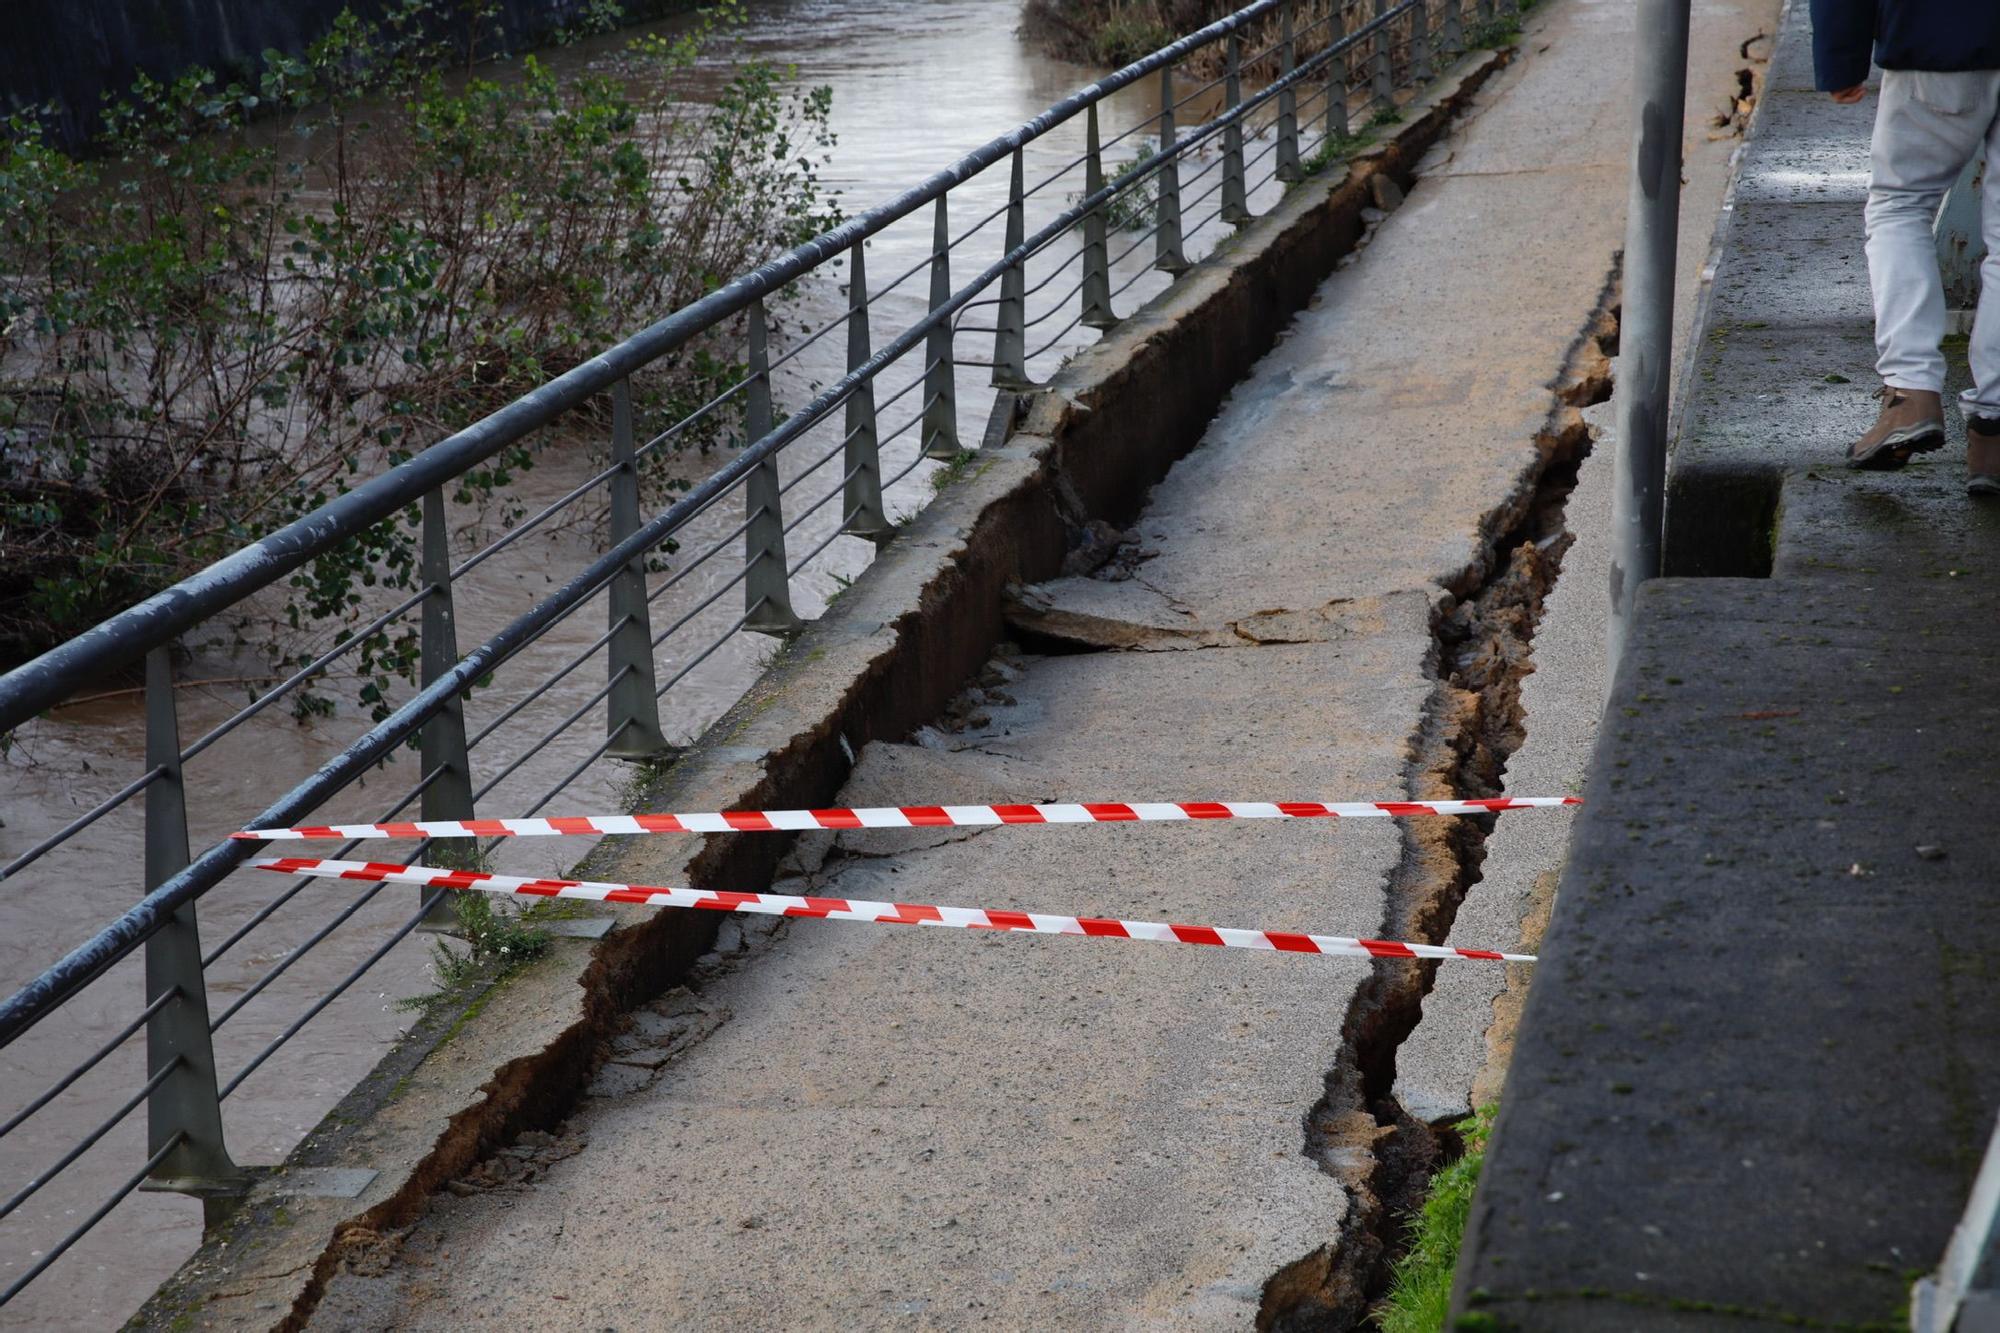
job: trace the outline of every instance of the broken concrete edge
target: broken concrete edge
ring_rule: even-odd
[[[1683,489],[1674,493],[1673,503],[1680,505],[1682,553],[1718,566],[1769,568],[1771,539],[1781,502],[1771,478],[1738,475],[1708,459],[1692,467],[1686,452],[1675,459]],[[1735,208],[1742,176],[1746,142],[1737,143],[1729,158],[1720,210],[1710,232],[1687,326],[1689,330],[1676,380],[1669,426],[1669,440],[1681,439],[1688,405],[1700,401],[1705,372],[1713,371],[1706,332],[1717,323],[1715,280],[1736,232]],[[1484,1034],[1484,1057],[1468,1089],[1469,1108],[1492,1107],[1501,1099],[1535,969],[1511,967],[1490,1005],[1490,1018]],[[1558,885],[1568,856],[1534,876],[1521,902],[1520,933],[1513,944],[1523,952],[1540,953],[1555,911]],[[1763,124],[1769,80],[1769,56],[1757,57],[1750,48],[1759,41],[1775,43],[1770,33],[1747,40],[1741,52],[1745,65],[1737,72],[1750,113],[1740,123],[1744,142]],[[1564,399],[1579,408],[1609,402],[1611,363],[1596,385],[1573,377]],[[1600,443],[1610,432],[1609,417],[1594,421],[1587,409],[1577,419]],[[1613,292],[1606,350],[1616,353],[1618,310]],[[1762,536],[1735,542],[1733,550],[1717,551],[1715,534]]]
[[[1603,436],[1592,418],[1592,409],[1604,410],[1615,394],[1616,352],[1622,324],[1622,254],[1602,293],[1596,315],[1570,353],[1556,391],[1558,402],[1538,443],[1553,454],[1548,465],[1571,461],[1580,471]],[[1510,967],[1490,1004],[1483,1056],[1470,1088],[1467,1115],[1496,1101],[1503,1088],[1519,1018],[1533,975],[1533,968]],[[1521,952],[1538,954],[1553,910],[1555,891],[1562,867],[1560,862],[1541,872],[1520,904],[1522,912],[1514,945]],[[1507,758],[1509,768],[1521,748],[1533,743],[1531,717],[1518,678],[1510,704],[1524,735]],[[1565,567],[1569,549],[1567,543],[1557,551],[1555,570],[1538,594],[1532,633],[1539,634],[1548,596]],[[1563,505],[1566,512],[1571,497],[1565,496]]]
[[[903,738],[938,715],[1004,639],[1008,588],[1054,577],[1075,532],[1092,519],[1128,520],[1175,461],[1195,447],[1217,409],[1359,238],[1378,174],[1406,186],[1418,161],[1513,51],[1473,51],[1408,106],[1394,136],[1362,149],[1343,167],[1303,181],[1020,404],[1001,396],[1016,433],[998,445],[991,437],[822,615],[789,641],[753,687],[689,749],[644,779],[637,810],[809,807],[832,801],[862,745]],[[344,1256],[418,1220],[433,1193],[522,1132],[556,1125],[571,1111],[627,1011],[672,987],[713,944],[722,914],[616,908],[621,926],[601,941],[558,940],[549,956],[414,1028],[289,1157],[286,1166],[370,1167],[380,1172],[356,1200],[257,1198],[208,1234],[199,1250],[133,1319],[131,1328],[184,1328],[208,1322],[302,1328]],[[577,876],[629,882],[755,890],[771,883],[791,837],[608,838],[577,866]]]
[[[435,1189],[490,1146],[479,1141],[531,1126],[520,1105],[505,1109],[482,1101],[482,1093],[507,1084],[504,1049],[491,1042],[465,1039],[485,1010],[498,1000],[519,1015],[541,1020],[551,1039],[571,1025],[584,993],[576,984],[578,970],[589,964],[592,942],[564,938],[535,963],[496,980],[489,978],[440,995],[419,1013],[404,1036],[275,1169],[260,1173],[255,1187],[220,1221],[213,1217],[200,1250],[128,1321],[127,1328],[185,1329],[209,1324],[283,1326],[294,1309],[300,1288],[332,1249],[351,1246],[367,1219],[418,1189]],[[287,1188],[290,1178],[325,1168],[367,1169],[375,1174],[352,1198],[300,1196]],[[549,1042],[539,1058],[565,1063],[580,1075],[587,1074],[587,1052]],[[440,1115],[439,1106],[464,1110]]]
[[[1610,397],[1613,370],[1606,346],[1617,338],[1621,274],[1616,263],[1549,383],[1549,409],[1534,439],[1535,451],[1511,489],[1482,519],[1478,542],[1464,569],[1431,589],[1428,700],[1408,744],[1405,783],[1410,800],[1490,796],[1501,792],[1507,760],[1524,739],[1520,683],[1533,668],[1533,637],[1547,593],[1560,575],[1562,546],[1543,556],[1530,528],[1546,505],[1559,514],[1572,485],[1561,465],[1582,461],[1593,439],[1582,409]],[[1263,1290],[1257,1328],[1350,1327],[1382,1294],[1436,1169],[1463,1146],[1453,1125],[1427,1123],[1402,1106],[1395,1089],[1396,1054],[1418,1024],[1437,971],[1436,964],[1377,963],[1343,1013],[1340,1047],[1324,1081],[1324,1093],[1304,1119],[1304,1152],[1340,1184],[1350,1204],[1338,1235],[1274,1273]],[[1406,821],[1401,859],[1387,883],[1383,937],[1434,942],[1446,940],[1460,906],[1478,884],[1494,820]],[[1455,641],[1486,641],[1491,634],[1514,638],[1521,650],[1510,666],[1470,671],[1454,660]],[[1526,988],[1525,966],[1509,965],[1508,986]]]
[[[1652,629],[1648,603],[1662,602],[1684,587],[1707,593],[1723,593],[1739,580],[1768,589],[1768,580],[1787,573],[1779,554],[1787,535],[1786,509],[1796,487],[1839,465],[1834,455],[1816,465],[1763,454],[1758,437],[1771,426],[1762,420],[1749,430],[1739,426],[1725,339],[1733,329],[1762,329],[1762,325],[1733,323],[1717,298],[1733,277],[1730,262],[1758,272],[1767,263],[1756,227],[1740,228],[1735,219],[1746,151],[1768,127],[1779,137],[1792,132],[1765,114],[1783,63],[1795,77],[1810,50],[1795,28],[1804,5],[1786,0],[1772,39],[1772,53],[1756,85],[1757,98],[1734,160],[1676,388],[1670,427],[1663,579],[1646,585],[1634,622],[1634,642],[1643,647]],[[1547,1283],[1547,1272],[1528,1274],[1503,1291],[1495,1276],[1519,1266],[1524,1246],[1504,1256],[1493,1186],[1483,1177],[1462,1244],[1448,1326],[1487,1329],[1596,1327],[1612,1317],[1659,1328],[1706,1325],[1722,1315],[1745,1321],[1815,1327],[1870,1328],[1894,1326],[1894,1321],[1821,1322],[1795,1310],[1715,1302],[1707,1292],[1681,1291],[1668,1298],[1655,1291],[1614,1289],[1598,1281]],[[1549,895],[1541,928],[1557,932],[1558,946],[1546,953],[1537,990],[1503,1016],[1512,1031],[1554,1010],[1548,991],[1562,934],[1584,938],[1581,906],[1565,912],[1557,890],[1582,902],[1604,891],[1583,864],[1608,859],[1591,841],[1614,845],[1634,837],[1631,822],[1604,815],[1610,804],[1593,791],[1573,833],[1578,851]],[[1524,1148],[1508,1156],[1514,1141],[1548,1125],[1617,1124],[1621,1116],[1548,1118],[1547,1108],[1503,1104],[1488,1150],[1488,1178],[1497,1176],[1494,1166],[1513,1165],[1539,1182],[1516,1193],[1560,1202],[1566,1191],[1547,1189],[1553,1154]],[[1607,712],[1637,716],[1648,695],[1637,682],[1639,653],[1628,650],[1607,698]],[[1594,784],[1616,787],[1623,779],[1600,776],[1620,770],[1639,749],[1613,734],[1607,722],[1589,764]],[[1562,1063],[1544,1059],[1522,1074],[1530,1097],[1540,1099],[1539,1086],[1568,1082],[1560,1068],[1603,1069],[1576,1051],[1564,1050]],[[1607,972],[1567,997],[1595,1001],[1621,981]],[[1543,1247],[1575,1228],[1565,1222],[1542,1227]],[[1601,1144],[1590,1143],[1594,1170],[1608,1170]],[[1904,1267],[1904,1285],[1922,1270]],[[1603,1022],[1591,1022],[1593,1031],[1612,1030]],[[1623,1083],[1613,1083],[1614,1095],[1629,1091]],[[1718,1206],[1727,1213],[1735,1204],[1724,1198]]]
[[[1615,268],[1612,286],[1606,291],[1600,326],[1595,331],[1597,354],[1571,359],[1569,372],[1556,393],[1569,408],[1553,418],[1540,443],[1580,463],[1608,433],[1613,364],[1619,333],[1619,298]],[[1480,1056],[1466,1092],[1465,1114],[1497,1101],[1503,1089],[1533,968],[1508,968],[1488,1004]],[[1710,230],[1685,327],[1696,331],[1710,324],[1716,273],[1730,238],[1745,146],[1739,141],[1730,148],[1723,183],[1722,207]],[[1553,912],[1556,888],[1563,862],[1560,858],[1528,880],[1515,905],[1519,933],[1513,942],[1522,952],[1538,953]],[[1768,79],[1769,55],[1759,55],[1752,47],[1774,41],[1767,33],[1743,43],[1736,106],[1749,112],[1737,122],[1739,134],[1747,135],[1760,121]],[[1700,358],[1684,355],[1669,436],[1678,433],[1681,412],[1697,380]],[[1456,1156],[1456,1115],[1428,1112],[1420,1114],[1452,1149],[1442,1161]],[[1532,715],[1523,715],[1528,731],[1522,749],[1535,745]],[[1484,895],[1488,876],[1483,870],[1471,892]],[[1425,993],[1421,1022],[1428,1021],[1431,996]],[[1510,773],[1521,754],[1518,750],[1506,760]],[[1483,855],[1490,856],[1500,849],[1489,841]],[[1568,556],[1558,554],[1567,577]]]
[[[1669,426],[1669,439],[1679,436],[1684,411],[1699,389],[1701,331],[1714,323],[1715,279],[1736,227],[1735,211],[1747,138],[1762,122],[1774,35],[1763,33],[1746,40],[1739,49],[1737,108],[1748,107],[1748,114],[1736,122],[1741,139],[1731,148],[1723,181],[1721,205],[1710,232],[1685,326],[1689,334],[1677,377]],[[1468,1110],[1495,1102],[1502,1088],[1533,969],[1510,969],[1490,1002],[1490,1020],[1484,1034],[1484,1053],[1468,1091]],[[1618,337],[1619,312],[1613,292],[1605,326],[1599,332],[1600,357],[1594,370],[1575,371],[1559,393],[1575,408],[1575,428],[1588,431],[1595,441],[1582,448],[1587,454],[1611,434],[1615,405],[1611,401],[1611,373]],[[1553,910],[1560,863],[1535,875],[1521,900],[1520,934],[1512,942],[1521,952],[1538,953]],[[1755,514],[1744,522],[1747,531],[1759,521]],[[1530,733],[1526,745],[1533,746],[1536,738]],[[1762,42],[1764,55],[1752,50]],[[1509,769],[1521,755],[1510,756]]]

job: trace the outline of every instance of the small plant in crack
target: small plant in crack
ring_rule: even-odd
[[[1374,136],[1364,133],[1361,134],[1337,134],[1326,137],[1312,155],[1301,164],[1302,174],[1307,177],[1314,176],[1337,162],[1345,161],[1359,149],[1372,141]]]
[[[1515,13],[1497,17],[1477,25],[1467,32],[1465,40],[1469,49],[1501,49],[1515,45],[1523,32],[1522,18],[1533,5],[1533,0],[1522,0]]]
[[[497,908],[489,896],[475,892],[458,892],[453,903],[460,936],[458,949],[446,938],[432,942],[431,970],[436,987],[432,992],[398,1001],[399,1009],[426,1011],[472,984],[495,980],[547,954],[553,937],[549,931],[508,910]]]
[[[1493,1106],[1478,1109],[1463,1130],[1464,1154],[1435,1173],[1421,1211],[1408,1222],[1405,1237],[1407,1247],[1393,1269],[1389,1295],[1376,1317],[1382,1333],[1431,1333],[1447,1327],[1454,1272],[1495,1111]]]
[[[1515,45],[1522,33],[1522,25],[1518,18],[1496,19],[1476,26],[1467,33],[1466,39],[1468,47],[1474,49],[1502,49]]]
[[[967,469],[977,456],[975,450],[961,449],[944,462],[944,465],[931,474],[930,483],[934,491],[941,491],[964,474]]]
[[[656,784],[667,776],[692,743],[691,737],[687,742],[669,745],[667,752],[630,762],[624,779],[619,785],[616,801],[619,809],[637,811],[645,808],[644,802]]]

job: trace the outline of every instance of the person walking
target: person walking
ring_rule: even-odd
[[[1870,184],[1865,212],[1867,258],[1873,297],[1882,407],[1876,424],[1848,449],[1847,465],[1856,469],[1893,470],[1946,442],[1943,407],[1945,307],[1933,227],[1945,194],[1982,149],[1987,162],[1982,201],[1982,229],[1987,250],[1969,356],[1974,384],[1961,396],[1968,441],[1968,491],[2000,497],[2000,0],[1810,0],[1817,87],[1845,106],[1862,102],[1871,59],[1884,70],[1872,139]]]

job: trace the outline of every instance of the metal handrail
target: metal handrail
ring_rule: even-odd
[[[1949,1333],[1989,1328],[2000,1313],[2000,1125],[1995,1126],[1959,1222],[1955,1225],[1937,1269],[1918,1280],[1911,1291],[1911,1333]]]
[[[1292,0],[1256,0],[1242,9],[1122,68],[981,146],[901,195],[803,244],[664,318],[342,496],[0,677],[0,732],[11,730],[74,691],[78,684],[127,667],[149,651],[391,515],[689,341],[921,208],[1117,91],[1287,4]]]
[[[817,249],[821,260],[845,250],[1112,91],[1229,32],[1288,0],[1261,0],[1065,100],[886,205],[737,280],[347,495],[0,679],[0,728],[24,705],[32,712],[59,700],[94,672],[114,669],[331,547],[320,526],[348,536],[369,524],[350,525],[359,505],[382,506],[368,524],[394,513],[444,481],[434,456],[446,450],[470,466],[709,326],[732,315],[806,271],[801,256]],[[288,825],[393,751],[449,699],[466,690],[608,582],[614,574],[659,544],[903,355],[983,289],[1067,232],[1086,214],[1181,155],[1198,139],[1192,135],[1141,160],[1126,180],[1103,187],[1010,250],[972,282],[691,490],[686,496],[569,580],[561,590],[500,631],[255,818],[257,827]],[[70,994],[153,932],[170,913],[249,859],[251,844],[231,841],[212,848],[5,1002],[0,1002],[0,1047],[10,1043]],[[1315,70],[1310,61],[1196,133],[1209,137]],[[1407,1],[1347,39],[1350,44],[1415,4]],[[383,502],[381,487],[401,476],[395,500]],[[692,328],[688,317],[711,306],[706,322]],[[632,349],[642,344],[655,349],[641,361]],[[71,672],[64,680],[46,680],[50,672]],[[142,633],[160,637],[126,644]]]
[[[1301,60],[1287,12],[1299,0],[1259,0],[1081,90],[887,202],[753,270],[300,519],[0,678],[0,734],[140,655],[148,657],[148,772],[21,859],[23,865],[143,791],[148,808],[147,893],[0,1005],[0,1048],[10,1044],[145,943],[150,1003],[120,1034],[5,1122],[0,1138],[47,1105],[139,1027],[196,1041],[180,1010],[199,1012],[198,1048],[152,1069],[140,1097],[155,1102],[148,1166],[0,1298],[2,1305],[157,1167],[167,1188],[227,1188],[233,1168],[221,1146],[220,1103],[402,940],[431,920],[446,895],[435,893],[222,1083],[206,1038],[262,995],[300,958],[352,920],[381,887],[347,904],[208,1022],[201,971],[294,899],[297,886],[265,903],[204,958],[193,932],[161,935],[259,848],[229,840],[187,856],[180,765],[354,648],[360,635],[324,651],[183,750],[177,742],[166,648],[176,636],[420,500],[424,502],[424,568],[416,590],[367,622],[371,633],[422,607],[424,673],[416,693],[240,827],[297,824],[408,743],[423,738],[422,778],[394,804],[390,817],[420,798],[472,807],[602,704],[608,731],[532,807],[538,812],[608,752],[631,758],[666,750],[650,709],[741,631],[778,632],[795,624],[787,587],[844,535],[886,536],[881,496],[927,461],[957,452],[954,365],[992,366],[996,383],[1023,384],[1026,367],[1081,323],[1110,327],[1109,300],[1149,273],[1186,267],[1184,244],[1203,224],[1162,226],[1163,210],[1135,243],[1155,245],[1155,264],[1111,291],[1103,215],[1118,196],[1148,183],[1177,202],[1183,163],[1204,146],[1223,146],[1186,184],[1220,169],[1223,178],[1192,203],[1225,189],[1222,217],[1243,222],[1244,128],[1276,136],[1248,165],[1277,154],[1274,176],[1295,180],[1305,143],[1297,111],[1322,95],[1329,105],[1320,144],[1347,134],[1349,52],[1372,49],[1386,62],[1383,33],[1405,14],[1426,15],[1422,0],[1376,0],[1372,20],[1349,28],[1346,8],[1300,30],[1337,18],[1341,37]],[[456,565],[447,556],[442,487],[598,394],[613,393],[613,463]],[[450,641],[448,609],[454,582],[599,486],[610,487],[613,518],[605,549],[538,603],[461,656]],[[634,372],[746,311],[750,317],[750,374],[635,449],[628,379]],[[1286,21],[1272,48],[1286,71],[1249,97],[1228,74],[1225,110],[1201,125],[1176,131],[1173,66],[1188,55],[1276,14]],[[636,461],[731,400],[741,398],[749,444],[666,509],[639,521]],[[608,588],[611,627],[533,687],[468,742],[457,700]],[[819,265],[852,255],[849,312],[824,322],[774,359],[764,351],[764,302]],[[609,675],[584,696],[562,695],[564,716],[482,784],[471,783],[464,756],[602,651]],[[1099,101],[1154,74],[1162,80],[1158,146],[1106,182],[1095,121]],[[770,373],[843,325],[849,331],[847,372],[772,429]],[[937,208],[933,253],[872,293],[862,272],[862,242],[928,205]],[[647,556],[738,492],[747,516],[652,590],[641,574]],[[749,545],[743,565],[656,636],[645,608],[742,539]],[[1010,202],[955,237],[945,223],[951,188],[1011,158]],[[657,687],[652,652],[741,585],[746,608],[713,639],[689,637],[691,655]],[[1022,147],[1089,111],[1089,151],[1032,183],[1022,181]],[[932,274],[927,313],[872,347],[865,313],[926,266]],[[786,559],[783,540],[859,484],[874,487],[873,529],[845,517],[798,558]],[[1080,232],[1083,279],[1032,319],[1025,304],[1069,269],[1069,258],[1029,288],[1028,261]],[[1087,166],[1085,195],[1028,235],[1022,205],[1079,165]],[[781,483],[777,457],[846,406],[848,427],[814,463]],[[944,277],[950,255],[990,223],[1005,220],[1002,254],[967,281]],[[957,356],[952,325],[974,304],[996,307],[993,358]],[[1075,302],[1082,305],[1060,334],[1030,351],[1023,335]],[[922,440],[907,463],[890,472],[878,451],[916,429]],[[893,430],[878,426],[877,414],[915,393],[921,406]],[[783,514],[779,506],[810,476],[833,488]],[[150,980],[163,946],[181,953],[164,990]],[[875,386],[897,365],[917,376],[876,403]],[[155,801],[182,833],[155,848]],[[1458,18],[1495,0],[1446,0]],[[208,1086],[185,1119],[188,1078]],[[91,1146],[91,1139],[37,1179],[52,1178]],[[432,609],[447,606],[442,636],[433,636]],[[1378,104],[1391,90],[1378,76],[1367,91]],[[431,748],[441,723],[456,750]],[[836,479],[821,469],[846,453]]]

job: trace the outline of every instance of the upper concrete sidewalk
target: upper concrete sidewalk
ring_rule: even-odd
[[[1355,1052],[1383,1011],[1413,1017],[1421,972],[1243,952],[797,922],[747,964],[641,1012],[566,1132],[575,1154],[543,1153],[503,1190],[442,1196],[389,1260],[348,1265],[328,1285],[315,1319],[326,1327],[851,1325],[1210,1326],[1271,1314],[1358,1313],[1356,1279],[1387,1221],[1379,1181],[1430,1152],[1427,1126],[1402,1114]],[[1354,265],[1335,275],[1148,502],[1124,555],[1102,572],[1041,585],[1016,610],[1033,652],[1003,653],[949,726],[862,751],[842,803],[1446,795],[1472,775],[1481,718],[1441,649],[1448,612],[1495,576],[1553,458],[1551,426],[1575,415],[1558,387],[1591,345],[1622,230],[1626,80],[1604,53],[1632,42],[1627,6],[1556,0],[1534,12],[1521,48]],[[1439,930],[1464,884],[1466,846],[1438,828],[1287,824],[861,833],[802,842],[792,869],[817,893],[1359,934]],[[1712,4],[1701,19],[1706,108],[1724,103],[1762,4]]]
[[[1912,1279],[1937,1265],[2000,1108],[2000,973],[1989,962],[2000,919],[2000,834],[1991,796],[2000,780],[2000,701],[1990,670],[2000,643],[2000,508],[1967,499],[1957,421],[1952,448],[1897,474],[1853,474],[1840,465],[1844,445],[1872,419],[1873,351],[1861,231],[1872,107],[1840,107],[1812,91],[1807,6],[1793,3],[1752,132],[1671,468],[1669,574],[1645,588],[1608,710],[1582,818],[1528,1006],[1460,1266],[1458,1301],[1498,1326],[1556,1329],[1706,1327],[1720,1315],[1815,1327],[1903,1327]]]

